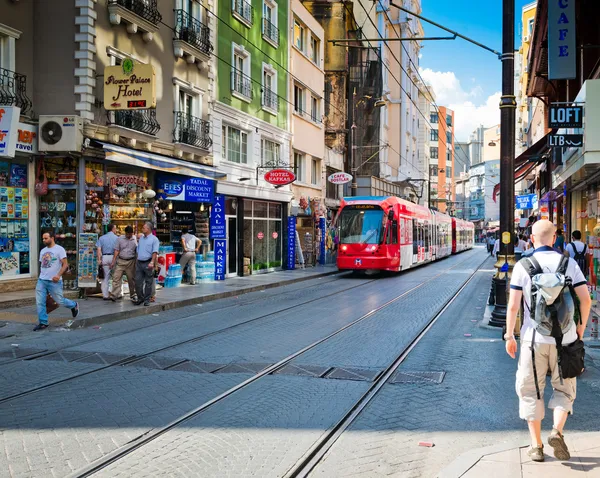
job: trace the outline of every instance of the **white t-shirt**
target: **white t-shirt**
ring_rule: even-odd
[[[196,246],[198,239],[193,235],[189,233],[185,233],[187,234],[182,235],[181,239],[184,241],[185,247],[185,251],[188,252],[194,252],[196,248]]]
[[[584,242],[578,241],[573,241],[573,243],[577,252],[580,253],[582,252],[585,246]],[[566,249],[569,255],[569,257],[574,258],[575,256],[575,252],[572,247],[570,242],[568,245],[567,243]],[[589,247],[586,251],[586,253],[589,252]]]
[[[518,248],[524,251],[527,249],[527,244],[524,240],[520,239],[519,238],[518,247]]]
[[[61,262],[66,256],[66,252],[64,248],[56,244],[50,248],[46,247],[41,250],[39,260],[41,265],[39,278],[43,280],[50,280],[58,274],[62,266]]]
[[[510,287],[515,290],[522,290],[525,304],[523,312],[524,318],[521,330],[521,341],[532,342],[532,340],[535,324],[530,317],[531,280],[525,268],[518,262],[513,270]],[[563,255],[558,253],[548,246],[542,246],[535,250],[534,255],[544,272],[555,272]],[[571,278],[574,287],[586,284],[586,280],[574,259],[569,259],[566,275]],[[568,344],[574,342],[577,338],[576,327],[574,322],[573,325],[563,337],[562,344]],[[535,339],[535,343],[556,344],[554,337],[546,336],[536,333]]]

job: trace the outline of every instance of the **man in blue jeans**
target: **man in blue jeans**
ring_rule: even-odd
[[[68,267],[65,249],[55,243],[55,235],[54,231],[43,233],[42,240],[45,246],[41,251],[39,256],[40,266],[40,273],[36,288],[36,301],[39,324],[32,330],[37,331],[46,329],[48,326],[48,316],[46,308],[46,299],[48,292],[58,304],[70,309],[73,317],[77,317],[79,310],[78,303],[63,297],[63,285],[62,276],[66,271]]]

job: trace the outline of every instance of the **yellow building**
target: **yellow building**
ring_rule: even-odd
[[[520,65],[516,66],[520,74],[519,77],[518,88],[516,92],[517,100],[516,124],[517,132],[516,154],[518,155],[532,145],[528,142],[528,134],[531,123],[530,113],[532,110],[532,99],[527,97],[527,88],[529,77],[528,67],[529,59],[529,54],[534,27],[537,5],[537,1],[525,5],[522,9],[521,23],[522,27],[521,36],[522,40],[517,57],[520,61]],[[533,107],[534,109],[538,106],[534,103]],[[536,103],[540,100],[533,100]]]

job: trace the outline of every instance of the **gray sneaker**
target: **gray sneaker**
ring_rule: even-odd
[[[531,446],[527,453],[531,460],[535,462],[544,462],[545,458],[544,457],[543,448],[543,444],[542,446],[536,447]]]
[[[559,460],[565,461],[570,459],[570,453],[566,444],[564,440],[564,436],[556,429],[553,428],[552,432],[548,438],[548,444],[553,447],[554,451],[554,456]]]

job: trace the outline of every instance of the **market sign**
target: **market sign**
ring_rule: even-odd
[[[515,199],[516,209],[522,209],[520,210],[529,209],[534,209],[537,205],[538,200],[536,194],[528,194],[526,195],[517,195]]]
[[[583,125],[583,106],[570,106],[566,105],[562,106],[558,105],[550,105],[549,128],[581,128]]]
[[[548,5],[548,80],[555,80],[572,79],[576,78],[576,60],[577,56],[576,39],[576,31],[575,0],[549,0]]]
[[[286,249],[287,259],[287,269],[291,270],[295,269],[296,245],[296,218],[292,216],[289,216],[287,226],[287,245]]]
[[[4,106],[0,106],[0,157],[14,157],[18,136],[18,128],[20,113],[20,107]]]
[[[548,134],[548,147],[569,147],[578,148],[583,146],[583,134]]]
[[[214,251],[215,271],[214,280],[225,280],[226,256],[226,240],[215,240],[214,245]]]
[[[213,203],[215,194],[215,180],[200,178],[189,178],[177,176],[158,175],[158,191],[159,197],[174,201],[183,201],[199,203]]]
[[[153,65],[139,63],[129,58],[123,60],[121,65],[104,67],[104,106],[106,110],[132,110],[154,108],[156,107],[156,78]]]
[[[210,239],[226,239],[225,209],[225,197],[222,195],[215,195],[214,202],[210,215]]]
[[[333,184],[344,184],[350,182],[354,178],[350,174],[343,172],[332,173],[328,178],[328,181]]]
[[[296,178],[293,172],[283,169],[273,169],[264,174],[264,178],[268,183],[281,186],[289,184],[295,181]]]

